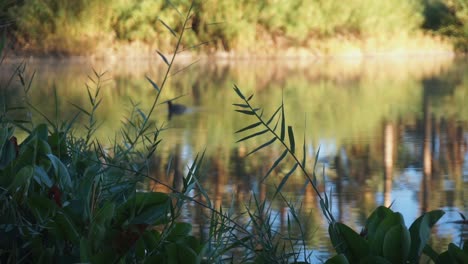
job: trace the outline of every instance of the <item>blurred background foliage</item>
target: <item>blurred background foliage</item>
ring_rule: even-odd
[[[230,51],[243,52],[256,52],[260,50],[275,48],[279,50],[294,47],[301,47],[305,48],[318,47],[315,42],[332,38],[358,40],[400,38],[408,42],[408,35],[415,38],[423,32],[453,38],[458,49],[466,51],[468,31],[468,9],[467,0],[397,0],[391,1],[349,0],[345,6],[341,1],[317,0],[312,1],[298,0],[281,0],[239,1],[217,0],[207,1],[195,0],[195,14],[191,20],[191,28],[185,39],[185,46],[190,47],[209,40],[211,44],[201,48],[202,52]],[[87,55],[107,49],[138,42],[150,50],[159,49],[163,50],[172,47],[176,38],[168,37],[169,32],[164,23],[175,30],[179,29],[179,14],[175,9],[183,13],[191,0],[170,1],[86,0],[8,0],[2,2],[0,16],[2,20],[14,21],[12,32],[22,49],[41,54]]]

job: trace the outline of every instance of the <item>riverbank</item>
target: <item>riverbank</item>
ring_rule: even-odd
[[[363,39],[347,36],[340,36],[323,39],[311,39],[300,45],[287,45],[285,40],[264,37],[261,41],[257,41],[255,45],[245,49],[229,50],[220,50],[210,49],[210,42],[198,49],[188,49],[179,54],[178,59],[217,59],[240,60],[263,59],[297,59],[342,58],[388,57],[439,56],[453,56],[457,53],[450,39],[432,35],[419,33],[411,36],[402,34],[393,38],[382,37],[371,37]],[[38,51],[30,46],[21,46],[17,44],[14,48],[7,52],[12,58],[46,58],[67,59],[102,60],[107,61],[151,59],[160,56],[155,52],[159,49],[153,45],[139,41],[128,42],[100,43],[93,49],[83,54],[70,54]],[[161,50],[162,54],[170,55],[170,51]]]

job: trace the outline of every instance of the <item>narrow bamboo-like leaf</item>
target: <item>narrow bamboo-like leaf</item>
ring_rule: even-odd
[[[285,184],[288,180],[289,178],[294,172],[297,168],[299,164],[297,163],[295,163],[295,164],[292,168],[282,179],[280,183],[275,192],[274,197],[279,193],[280,193]]]
[[[318,159],[320,151],[320,145],[319,147],[316,154],[314,162],[313,173],[313,177],[312,181],[313,180],[312,184],[315,186],[317,186],[316,168],[316,167],[318,163]]]
[[[250,156],[249,155],[254,153],[263,148],[271,144],[277,140],[276,136],[275,138],[274,136],[272,139],[265,143],[259,146],[247,154],[246,156]]]
[[[177,33],[170,27],[168,27],[170,26],[166,24],[163,20],[159,19],[159,20],[170,32],[174,37],[177,37]]]
[[[270,118],[266,123],[268,125],[273,121],[274,117],[278,114],[282,107],[281,105],[273,114]]]
[[[147,118],[146,114],[140,109],[138,107],[137,111],[143,120],[146,120]]]
[[[169,66],[169,62],[165,56],[159,51],[156,51],[158,54],[166,64],[167,65]]]
[[[248,110],[242,110],[236,109],[235,111],[243,114],[250,115],[255,115],[255,112]]]
[[[240,90],[235,83],[233,88],[234,90],[238,95],[241,99],[245,100],[245,98],[241,91]]]
[[[294,155],[295,151],[295,140],[292,126],[288,126],[288,134],[290,145],[291,151]]]
[[[284,106],[282,103],[281,107],[282,105],[281,122],[281,126],[280,124],[281,128],[280,137],[281,141],[284,141],[285,137],[285,130],[286,124],[285,119]]]
[[[247,130],[252,129],[260,125],[261,124],[262,124],[261,122],[257,122],[257,123],[252,124],[237,131],[234,133],[239,133]]]
[[[305,170],[306,166],[306,159],[307,155],[305,154],[307,154],[306,149],[306,143],[305,134],[304,132],[303,145],[302,149],[303,153],[303,157],[301,163],[302,166]]]
[[[263,182],[270,174],[279,164],[286,156],[288,152],[288,150],[284,150],[282,154],[280,156],[273,164],[262,179],[261,182]]]
[[[235,103],[232,105],[237,106],[243,108],[249,108],[251,107],[247,104],[243,104]]]
[[[250,95],[247,99],[247,101],[249,101],[253,98],[254,94]]]
[[[244,141],[253,137],[255,137],[263,134],[269,131],[270,130],[266,129],[258,132],[245,137],[235,142],[237,143],[243,141]]]
[[[147,76],[145,76],[148,81],[150,82],[154,89],[156,89],[159,94],[160,90],[160,89],[158,85],[152,80]]]

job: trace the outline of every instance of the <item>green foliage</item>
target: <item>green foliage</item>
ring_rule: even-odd
[[[423,27],[434,31],[442,35],[453,37],[455,42],[455,47],[461,51],[468,52],[468,2],[465,0],[457,0],[453,1],[445,0],[424,0],[423,3],[424,9],[423,13],[425,17]]]
[[[380,206],[368,217],[363,231],[359,234],[343,224],[337,223],[329,226],[329,232],[331,240],[336,250],[339,255],[329,259],[328,263],[371,263],[418,263],[423,251],[435,260],[438,258],[443,257],[443,253],[439,255],[432,250],[428,244],[432,226],[443,216],[444,212],[439,210],[428,212],[415,220],[409,229],[405,225],[402,215],[398,212],[394,212],[388,208]],[[436,255],[431,255],[432,251]]]
[[[271,42],[280,48],[294,46],[307,46],[307,42],[325,38],[347,36],[360,38],[389,36],[398,33],[406,34],[419,29],[423,19],[421,4],[417,0],[407,1],[403,0],[389,1],[353,0],[344,5],[338,1],[316,0],[272,1],[268,0],[254,1],[194,1],[196,13],[191,19],[185,42],[187,48],[209,41],[213,44],[205,51],[220,50],[251,51],[263,41],[263,48],[268,49]],[[29,43],[34,50],[44,52],[56,52],[68,54],[87,54],[94,50],[98,41],[105,47],[117,43],[139,41],[160,49],[171,47],[174,43],[171,38],[162,37],[167,26],[176,32],[180,31],[182,25],[177,23],[182,11],[187,9],[187,1],[156,1],[146,0],[137,2],[121,0],[115,1],[103,0],[93,1],[83,0],[73,1],[27,0],[7,9],[10,16],[16,19],[16,35],[22,43]]]

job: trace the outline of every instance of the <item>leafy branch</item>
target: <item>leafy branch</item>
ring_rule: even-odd
[[[296,142],[293,127],[286,124],[284,101],[280,105],[271,116],[267,120],[263,115],[263,111],[259,108],[254,107],[251,102],[253,95],[246,97],[236,84],[233,88],[243,102],[233,105],[239,108],[234,111],[256,119],[253,123],[235,132],[237,133],[249,132],[249,134],[241,138],[237,142],[248,140],[266,134],[270,134],[271,138],[251,151],[246,155],[250,155],[260,150],[269,146],[278,141],[284,149],[264,176],[262,182],[266,179],[277,166],[289,155],[293,159],[295,164],[292,167],[284,176],[276,189],[274,196],[280,193],[290,176],[299,168],[307,179],[310,184],[317,195],[319,199],[322,211],[329,222],[331,224],[336,222],[331,212],[331,204],[325,191],[322,195],[317,186],[317,179],[315,169],[317,162],[318,152],[315,160],[312,175],[307,170],[306,147],[305,136],[302,147],[302,159],[299,159],[296,149]],[[253,130],[257,128],[263,128],[259,131]],[[278,131],[278,123],[279,125],[279,134]],[[272,122],[276,120],[274,124]]]

